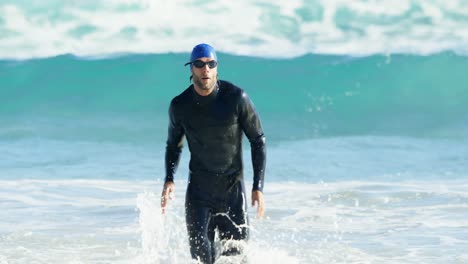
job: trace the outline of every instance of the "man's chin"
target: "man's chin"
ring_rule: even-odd
[[[210,79],[205,81],[203,79],[199,79],[194,81],[201,90],[205,90],[208,91],[215,87],[215,82]]]
[[[202,84],[201,86],[200,84],[201,89],[204,90],[211,90],[214,86],[214,84],[210,82],[206,83],[207,84],[203,83]]]

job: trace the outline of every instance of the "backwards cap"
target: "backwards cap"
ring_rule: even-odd
[[[215,59],[213,60],[217,60],[216,52],[215,51],[213,47],[207,44],[203,43],[201,44],[199,44],[194,47],[191,54],[190,61],[185,64],[186,65],[190,64],[196,60],[203,57],[209,57]]]

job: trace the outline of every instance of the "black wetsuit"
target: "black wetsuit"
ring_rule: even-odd
[[[169,112],[169,124],[166,154],[166,181],[172,181],[178,165],[184,136],[187,140],[190,152],[190,176],[186,196],[186,218],[191,254],[194,259],[199,259],[204,263],[214,263],[215,254],[213,244],[216,229],[221,240],[248,240],[248,234],[247,199],[243,179],[242,146],[242,137],[244,132],[250,142],[254,175],[253,184],[253,189],[262,191],[264,178],[266,154],[265,147],[265,139],[259,118],[251,101],[245,92],[238,87],[226,81],[218,81],[215,89],[209,96],[201,96],[197,93],[192,85],[171,101]],[[220,253],[227,255],[240,253],[235,247]]]

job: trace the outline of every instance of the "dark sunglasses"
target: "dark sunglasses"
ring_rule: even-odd
[[[218,64],[217,61],[213,60],[212,61],[204,62],[200,60],[195,60],[195,61],[184,64],[186,65],[191,64],[197,68],[204,68],[206,64],[211,69],[216,68]]]

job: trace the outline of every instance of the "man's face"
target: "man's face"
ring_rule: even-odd
[[[217,64],[215,68],[210,68],[208,64],[206,64],[202,67],[200,68],[196,67],[197,63],[192,63],[192,76],[194,84],[199,88],[203,90],[211,90],[215,86],[217,79]],[[210,57],[204,57],[196,60],[207,63],[206,62],[214,61],[214,59]]]

